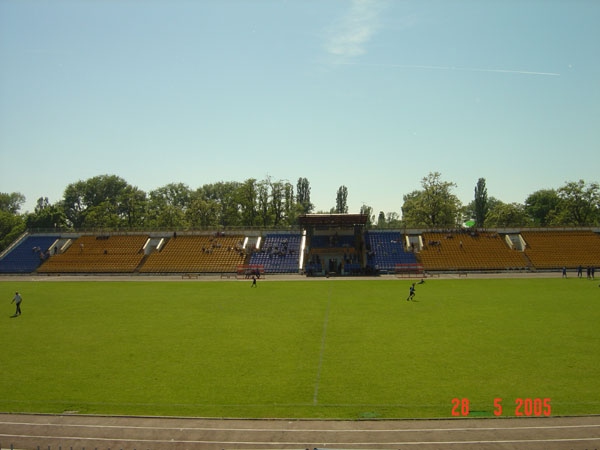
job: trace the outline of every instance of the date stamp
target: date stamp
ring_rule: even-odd
[[[551,416],[551,398],[516,398],[513,403],[512,407],[504,408],[503,402],[503,398],[494,398],[493,403],[493,414],[497,417],[504,415],[509,415],[517,417],[547,417]],[[454,417],[468,417],[471,411],[471,406],[469,398],[452,398],[452,404],[451,415]]]

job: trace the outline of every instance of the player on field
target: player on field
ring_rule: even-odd
[[[21,306],[22,298],[18,291],[16,292],[14,297],[11,303],[15,303],[16,305],[16,311],[13,317],[17,317],[17,316],[21,315]]]
[[[415,293],[415,284],[417,283],[412,283],[412,284],[409,289],[409,295],[407,299],[405,300],[409,301],[414,299]]]

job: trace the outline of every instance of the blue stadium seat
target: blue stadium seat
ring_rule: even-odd
[[[401,233],[394,231],[369,231],[366,236],[367,248],[367,266],[371,268],[377,268],[380,270],[393,271],[397,264],[413,264],[417,263],[416,256],[411,252],[405,252]]]
[[[274,234],[267,234],[264,239],[260,249],[254,252],[251,256],[249,265],[263,265],[265,273],[297,273],[299,269],[299,259],[301,239],[301,234],[297,233],[290,233]]]
[[[49,235],[39,236],[31,235],[27,237],[0,260],[0,273],[29,273],[34,272],[47,257],[50,257],[47,252],[52,245],[60,236],[47,236]]]

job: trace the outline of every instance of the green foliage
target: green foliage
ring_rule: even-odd
[[[486,218],[489,208],[488,202],[488,198],[485,178],[479,178],[479,179],[475,188],[474,201],[474,211],[475,227],[484,227]]]
[[[49,203],[48,198],[39,198],[34,213],[26,214],[25,221],[27,229],[63,229],[68,226],[66,217],[63,211],[62,205],[58,204],[53,205]]]
[[[6,248],[16,240],[18,236],[22,234],[26,229],[24,217],[0,210],[0,252]]]
[[[489,210],[486,217],[486,225],[489,227],[501,227],[526,226],[531,223],[529,218],[526,213],[523,205],[516,203],[507,204],[497,201],[493,205]]]
[[[576,182],[568,182],[556,191],[560,200],[558,216],[558,221],[561,225],[584,226],[600,225],[600,186],[596,183],[592,183],[586,184],[583,179]]]
[[[525,202],[525,208],[530,217],[540,226],[594,226],[600,224],[600,188],[598,183],[587,183],[582,180],[575,182],[567,182],[561,187],[556,190],[550,189],[537,191],[529,196]]]
[[[442,181],[440,172],[430,173],[421,180],[422,191],[414,191],[404,196],[404,203],[402,207],[403,219],[407,227],[449,228],[453,228],[458,225],[461,203],[457,197],[452,193],[452,189],[457,186],[454,183]]]
[[[359,212],[361,215],[365,215],[367,218],[366,224],[365,225],[367,229],[371,227],[374,218],[373,213],[373,209],[372,207],[365,204],[363,204],[360,209]]]
[[[204,185],[194,191],[182,183],[171,183],[146,193],[114,175],[101,175],[67,185],[62,200],[52,205],[44,198],[39,198],[37,209],[26,218],[28,228],[51,228],[55,224],[62,229],[100,228],[105,229],[173,229],[235,227],[287,227],[297,225],[297,216],[314,211],[314,206],[310,200],[310,184],[306,178],[299,178],[294,192],[294,186],[286,180],[275,180],[268,176],[263,180],[248,179],[243,182],[220,182]],[[395,211],[376,218],[366,205],[361,206],[361,213],[367,213],[370,227],[377,220],[377,228],[453,228],[462,225],[465,219],[476,218],[476,226],[497,227],[540,226],[596,226],[600,224],[600,188],[598,183],[568,182],[556,190],[541,190],[530,195],[523,205],[516,203],[507,204],[488,196],[484,177],[478,180],[473,201],[464,207],[452,191],[457,186],[452,182],[442,181],[440,172],[431,172],[421,180],[421,189],[403,195],[402,220]],[[0,210],[16,216],[25,199],[20,193],[0,194]],[[337,191],[335,207],[320,213],[348,213],[348,188],[341,185]]]
[[[545,227],[551,225],[555,220],[556,212],[560,202],[560,199],[555,189],[543,189],[535,192],[528,196],[525,202],[525,210],[527,214],[533,221],[535,225]]]
[[[300,177],[297,182],[297,189],[296,187],[297,196],[296,200],[300,208],[300,214],[309,214],[314,210],[314,206],[311,202],[310,195],[311,191],[310,184],[307,178]]]
[[[101,228],[120,228],[132,225],[134,218],[139,218],[139,202],[144,200],[144,196],[137,189],[132,187],[123,179],[114,175],[100,175],[84,181],[80,180],[67,186],[64,193],[64,198],[61,204],[68,221],[74,228],[88,227]]]
[[[9,246],[18,236],[26,230],[25,219],[23,216],[18,215],[18,212],[25,199],[23,195],[19,193],[13,193],[9,194],[5,193],[0,193],[0,252]]]
[[[335,213],[342,214],[348,213],[347,196],[348,198],[348,190],[346,186],[342,185],[338,189],[336,196],[336,202]]]
[[[377,223],[377,227],[381,228],[385,228],[386,224],[387,224],[386,217],[385,213],[382,211],[380,211],[378,216]]]
[[[16,192],[12,193],[0,193],[0,212],[6,212],[12,214],[17,214],[25,201],[25,197],[20,193]]]
[[[273,221],[273,225],[277,226],[281,225],[285,217],[284,194],[284,183],[281,181],[273,181],[275,182],[269,180],[269,184],[271,193],[271,200],[270,204],[272,213]]]
[[[6,301],[4,330],[7,337],[0,376],[0,410],[11,412],[61,412],[68,410],[83,413],[211,416],[216,417],[294,417],[343,418],[450,417],[453,398],[468,398],[477,415],[492,416],[493,400],[502,397],[506,415],[514,415],[514,398],[551,398],[553,415],[599,414],[600,340],[597,331],[600,315],[597,300],[597,284],[578,278],[557,279],[447,280],[430,279],[417,289],[416,302],[405,301],[411,280],[366,280],[260,281],[258,289],[250,289],[250,282],[155,282],[151,281],[67,282],[1,281],[0,290],[9,298],[16,289],[23,293],[23,316],[9,320],[14,308]]]

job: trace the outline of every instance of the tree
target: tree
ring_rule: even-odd
[[[240,185],[238,189],[238,201],[240,205],[241,213],[241,219],[244,226],[253,226],[257,224],[256,222],[258,217],[257,204],[257,180],[253,178],[250,178]]]
[[[26,215],[25,222],[28,229],[50,229],[65,228],[67,225],[67,219],[61,204],[51,205],[47,197],[42,197],[38,199],[34,212]]]
[[[19,215],[6,211],[0,209],[0,251],[1,251],[8,247],[11,243],[15,241],[19,235],[23,233],[26,229],[26,225],[23,217]]]
[[[12,214],[17,214],[25,201],[25,197],[23,194],[16,192],[11,193],[0,193],[0,211],[6,212]]]
[[[282,222],[284,211],[284,187],[282,181],[277,181],[275,182],[270,182],[271,196],[271,206],[272,216],[274,221],[273,224],[278,227]]]
[[[342,214],[348,213],[348,209],[347,202],[348,191],[346,186],[343,185],[338,188],[336,199],[335,213]]]
[[[525,201],[525,211],[535,225],[543,227],[549,226],[551,223],[555,221],[558,210],[560,199],[555,189],[545,189],[543,190],[539,190],[529,195]]]
[[[113,175],[99,175],[91,178],[84,182],[84,191],[83,189],[85,203],[88,207],[97,206],[107,201],[117,205],[120,196],[129,185],[125,180],[120,177]]]
[[[298,209],[295,198],[293,185],[290,182],[286,181],[283,186],[284,194],[284,203],[283,207],[285,220],[288,225],[292,225],[296,223]]]
[[[396,228],[401,227],[401,221],[398,213],[394,212],[388,212],[385,219],[387,227],[390,228]]]
[[[421,217],[417,210],[419,206],[418,205],[419,200],[421,195],[421,191],[415,190],[403,196],[403,204],[401,208],[402,215],[402,219],[408,226],[413,227],[424,227],[426,226],[424,222],[420,222]]]
[[[560,200],[558,211],[557,220],[559,225],[584,226],[590,226],[600,224],[600,188],[598,183],[592,183],[586,184],[582,179],[577,182],[568,182],[562,187],[557,190],[557,194]]]
[[[97,205],[91,206],[87,209],[83,226],[87,228],[95,228],[116,229],[120,228],[121,222],[116,205],[110,201],[105,201]]]
[[[151,199],[159,200],[163,205],[167,205],[179,208],[185,210],[189,205],[192,193],[189,187],[183,183],[171,183],[158,188],[150,192]]]
[[[119,209],[118,212],[122,220],[121,219],[122,226],[126,226],[130,229],[144,226],[147,218],[147,207],[148,205],[146,193],[136,187],[130,186],[129,185],[120,193],[118,200]]]
[[[209,184],[202,186],[201,190],[205,199],[209,201],[214,201],[218,206],[218,224],[225,227],[230,226],[237,226],[241,225],[241,209],[238,196],[239,182],[217,182],[219,183]]]
[[[479,178],[476,186],[474,190],[474,212],[475,226],[480,228],[484,227],[485,223],[486,216],[489,209],[488,202],[488,198],[485,178]]]
[[[65,189],[63,196],[63,201],[62,203],[64,212],[70,225],[76,229],[81,227],[85,219],[85,211],[87,207],[84,196],[85,182],[83,181],[77,181],[79,182],[69,184]]]
[[[148,219],[149,225],[158,228],[179,229],[188,227],[189,223],[186,219],[186,212],[191,202],[192,193],[188,186],[182,183],[171,183],[154,190],[149,193],[148,206]]]
[[[93,211],[94,217],[88,221],[88,225],[93,222],[96,227],[119,227],[127,225],[128,198],[127,193],[133,189],[124,179],[114,175],[100,175],[87,180],[69,184],[65,190],[62,204],[65,215],[72,226],[78,228],[86,224],[86,216]],[[108,223],[100,223],[101,218],[107,219]]]
[[[257,196],[259,216],[261,221],[262,226],[270,226],[272,223],[272,212],[270,206],[270,192],[268,183],[264,180],[259,183],[257,190]]]
[[[309,214],[314,210],[314,206],[311,202],[310,195],[311,191],[310,184],[307,178],[299,178],[297,184],[297,189],[296,187],[297,195],[297,202],[300,207],[300,214]]]
[[[385,228],[387,223],[385,213],[382,211],[380,211],[378,216],[377,225],[378,228]]]
[[[423,178],[421,184],[423,189],[420,191],[414,191],[404,196],[404,202],[402,208],[403,220],[407,226],[414,227],[443,228],[451,228],[456,227],[461,206],[459,199],[452,192],[452,188],[456,186],[454,183],[441,181],[441,173],[434,172]]]
[[[185,214],[186,221],[194,228],[206,228],[218,226],[218,218],[219,204],[214,200],[208,200],[204,197],[202,189],[197,189],[192,195],[190,205]]]
[[[365,204],[362,204],[359,212],[361,215],[365,215],[367,216],[367,220],[365,225],[368,229],[371,225],[374,217],[373,214],[373,209],[372,207]]]
[[[501,202],[497,202],[487,215],[486,222],[489,227],[516,227],[527,226],[531,223],[525,211],[524,205],[517,203],[506,204]]]

